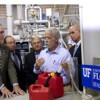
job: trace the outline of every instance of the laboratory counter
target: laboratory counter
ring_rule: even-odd
[[[65,95],[59,98],[53,99],[54,100],[81,100],[81,96],[78,94],[74,92],[75,93],[67,92],[63,94]],[[0,100],[29,100],[29,94],[27,93],[24,95],[18,95],[20,96],[14,95],[15,96],[10,99],[5,99],[7,98],[1,99],[1,98],[0,96]],[[42,98],[40,99],[42,100]]]

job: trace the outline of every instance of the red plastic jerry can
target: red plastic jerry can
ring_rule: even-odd
[[[34,85],[30,85],[29,88],[29,100],[53,100],[53,95],[51,89],[48,87],[44,87],[43,85],[37,84],[32,84]]]
[[[60,97],[64,95],[63,81],[63,80],[61,76],[58,76],[57,74],[53,74],[55,75],[51,77],[48,83],[50,88],[51,88],[53,95],[54,98],[56,98]],[[51,72],[43,72],[45,73],[40,73],[38,77],[38,84],[40,84],[44,85],[47,80],[50,73]]]

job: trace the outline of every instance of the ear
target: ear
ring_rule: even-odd
[[[59,40],[58,37],[57,39],[56,37],[55,40],[58,44]]]

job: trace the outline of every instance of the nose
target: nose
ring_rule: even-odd
[[[70,34],[70,37],[74,36],[72,35],[74,34]]]

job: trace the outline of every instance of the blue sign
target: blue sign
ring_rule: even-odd
[[[100,91],[100,66],[88,65],[82,65],[82,85],[86,87]]]

